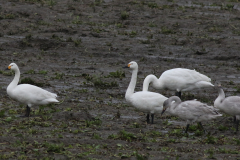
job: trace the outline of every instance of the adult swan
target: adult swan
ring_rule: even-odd
[[[181,92],[184,91],[190,91],[196,89],[206,88],[215,86],[212,83],[210,78],[194,70],[187,69],[181,68],[174,68],[176,69],[171,69],[164,72],[162,74],[159,79],[154,75],[148,75],[144,80],[143,87],[143,91],[147,91],[149,87],[149,84],[152,83],[153,88],[158,89],[165,89],[172,90],[176,91],[176,96],[180,97],[181,99]]]
[[[35,86],[28,84],[22,84],[18,85],[19,80],[20,76],[20,71],[18,67],[15,63],[11,63],[8,67],[9,70],[13,70],[15,72],[15,76],[12,82],[8,85],[7,89],[7,93],[11,98],[20,102],[27,105],[26,112],[25,116],[28,117],[30,116],[30,109],[32,106],[39,105],[47,105],[45,104],[60,102],[56,99],[57,95],[56,94],[49,92],[36,86]]]
[[[151,122],[153,125],[154,115],[156,113],[161,113],[163,108],[163,102],[168,98],[158,93],[151,92],[147,91],[142,91],[136,92],[134,93],[135,88],[137,79],[138,68],[138,64],[136,62],[132,61],[125,67],[123,68],[130,68],[132,71],[132,75],[131,80],[125,95],[125,98],[128,103],[136,108],[141,111],[147,113],[147,123],[150,123],[149,114],[151,114],[152,122]]]

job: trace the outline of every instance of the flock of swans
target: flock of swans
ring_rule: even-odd
[[[201,122],[204,121],[209,121],[223,115],[218,112],[219,110],[227,114],[234,116],[236,120],[236,131],[238,131],[239,120],[240,118],[240,96],[231,96],[226,98],[223,90],[221,86],[217,86],[219,95],[215,101],[214,106],[209,106],[196,100],[192,100],[181,102],[181,91],[190,91],[196,89],[206,88],[215,86],[211,83],[211,79],[204,75],[194,70],[185,69],[181,68],[177,68],[165,71],[158,80],[155,75],[148,75],[145,79],[143,85],[143,91],[134,92],[136,84],[138,71],[138,64],[132,60],[125,68],[130,68],[132,72],[131,80],[126,92],[125,97],[126,101],[131,105],[140,110],[147,113],[147,123],[154,123],[154,113],[162,114],[166,111],[171,115],[180,117],[182,119],[187,121],[187,126],[185,132],[187,133],[190,123],[198,122],[203,129]],[[23,116],[30,117],[30,107],[38,105],[45,105],[51,103],[55,103],[60,102],[56,99],[57,95],[36,86],[28,84],[18,84],[20,76],[20,71],[18,67],[15,63],[11,63],[7,69],[15,71],[15,76],[12,82],[7,86],[7,94],[13,99],[27,105],[26,110],[26,114]],[[147,91],[150,84],[157,89],[167,89],[176,91],[176,95],[168,98],[158,93]]]
[[[221,86],[216,86],[218,89],[219,95],[214,103],[214,107],[200,102],[196,100],[191,100],[182,102],[180,98],[181,98],[181,91],[190,91],[196,89],[200,89],[204,88],[215,87],[211,82],[211,79],[204,75],[194,70],[179,68],[168,70],[161,75],[159,79],[153,75],[149,75],[144,79],[143,86],[143,91],[133,93],[136,85],[138,69],[138,64],[132,60],[125,68],[130,68],[132,72],[131,80],[126,92],[125,97],[126,101],[131,105],[142,111],[147,113],[147,122],[150,123],[149,115],[152,119],[151,123],[153,123],[155,113],[159,113],[163,114],[166,110],[170,115],[179,117],[182,119],[187,121],[187,126],[185,132],[186,134],[191,123],[198,122],[203,129],[201,122],[205,121],[209,121],[218,117],[223,116],[217,111],[221,111],[232,116],[236,117],[236,131],[238,131],[239,120],[240,116],[240,97],[236,96],[233,96],[225,98],[225,95]],[[177,96],[173,96],[168,98],[158,93],[148,91],[149,84],[152,84],[153,87],[157,89],[165,89],[172,90],[176,91]]]

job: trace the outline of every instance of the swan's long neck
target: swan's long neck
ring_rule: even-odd
[[[153,88],[158,89],[163,89],[164,87],[162,82],[161,84],[161,81],[154,75],[149,75],[144,79],[143,86],[143,91],[148,91],[149,85],[151,82],[153,86]]]
[[[171,97],[170,96],[169,101],[170,105],[169,110],[170,113],[175,114],[177,112],[176,107],[181,103],[181,99],[179,97],[175,96]]]
[[[134,92],[134,91],[136,84],[137,78],[138,68],[137,68],[132,71],[132,75],[130,83],[126,92],[125,97],[127,100]]]
[[[225,98],[225,94],[222,88],[218,88],[218,91],[219,95],[215,101],[214,104],[214,106],[218,108],[218,107],[222,102]]]
[[[12,89],[16,87],[18,84],[20,76],[20,72],[18,68],[15,70],[15,75],[13,81],[9,84],[7,88],[7,92]]]

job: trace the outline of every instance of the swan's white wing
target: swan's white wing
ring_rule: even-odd
[[[137,92],[132,95],[128,101],[134,106],[139,109],[145,112],[153,112],[157,110],[162,110],[162,108],[163,102],[168,98],[160,94],[152,92],[144,91],[141,92]]]
[[[225,98],[221,105],[222,105],[221,110],[226,113],[232,115],[237,115],[239,114],[240,116],[240,97],[238,96],[232,96]]]
[[[210,82],[211,80],[210,78],[194,70],[187,69],[181,68],[174,68],[176,69],[171,69],[164,72],[163,73],[161,76],[161,77],[166,78],[171,78],[175,77],[177,79],[181,81],[182,80],[186,80],[190,83],[194,83],[200,81],[205,81]]]
[[[32,105],[36,104],[43,104],[49,102],[58,102],[56,99],[57,95],[53,93],[47,91],[43,89],[36,86],[35,86],[28,84],[22,84],[17,86],[11,91],[10,96],[11,97],[23,103],[32,104]]]

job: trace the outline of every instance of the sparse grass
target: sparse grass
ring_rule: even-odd
[[[158,8],[158,7],[157,3],[150,3],[152,2],[148,3],[148,7],[153,8]]]
[[[129,13],[126,11],[122,11],[121,14],[121,19],[123,20],[127,20],[125,19],[129,18]]]
[[[34,80],[29,77],[25,77],[27,78],[23,78],[19,83],[20,84],[28,84],[35,85],[40,87],[44,87],[42,86],[45,84],[36,82]]]
[[[162,27],[161,28],[161,32],[159,33],[166,34],[175,34],[175,30],[174,32],[173,30],[168,28],[169,27],[164,26]]]
[[[120,70],[118,70],[114,72],[110,72],[108,76],[106,77],[120,78],[120,79],[125,77],[125,72]]]

